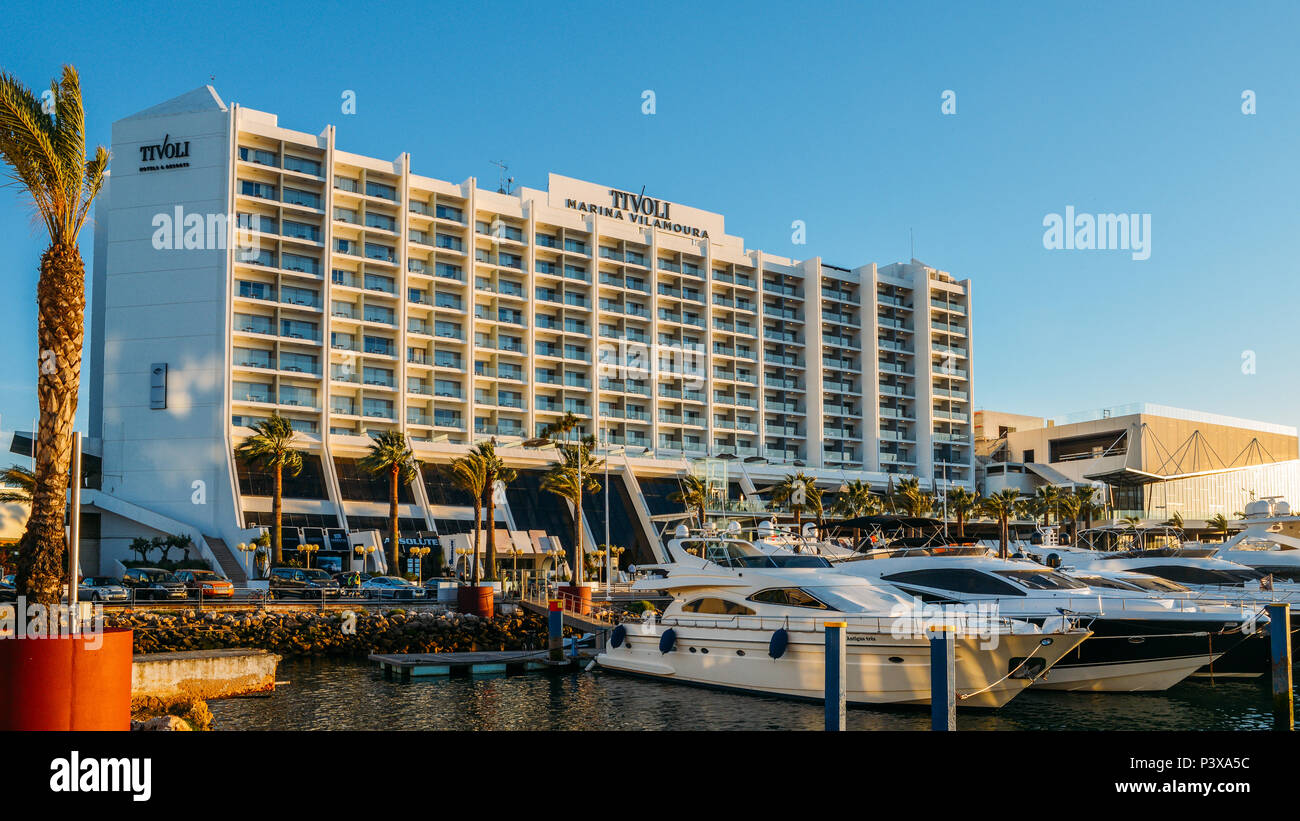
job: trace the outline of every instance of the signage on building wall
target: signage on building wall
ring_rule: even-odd
[[[707,229],[672,221],[670,213],[670,203],[643,195],[609,188],[611,202],[609,206],[568,198],[564,200],[565,207],[627,221],[633,224],[707,240],[709,234]]]
[[[143,172],[190,167],[188,161],[190,146],[189,140],[174,142],[170,140],[170,135],[166,133],[160,143],[140,145],[140,163],[148,163],[139,167],[139,172]]]
[[[693,239],[710,239],[714,242],[722,241],[725,233],[722,215],[650,196],[551,173],[549,180],[548,201],[551,207],[569,209],[620,221],[637,228],[650,228]]]

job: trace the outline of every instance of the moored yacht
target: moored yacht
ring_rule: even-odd
[[[1003,560],[987,555],[983,548],[935,546],[869,553],[860,559],[836,563],[837,572],[886,583],[927,602],[987,605],[1000,615],[1037,624],[1048,630],[1068,617],[1087,627],[1094,635],[1057,663],[1034,687],[1047,689],[1107,692],[1157,691],[1167,689],[1224,654],[1252,634],[1259,619],[1256,609],[1217,602],[1192,601],[1132,585],[1091,587],[1087,583],[1026,560]]]
[[[636,590],[668,592],[673,597],[660,618],[619,625],[597,662],[606,669],[704,686],[818,700],[824,697],[825,622],[847,623],[847,702],[862,705],[928,705],[930,694],[930,646],[926,625],[940,621],[956,630],[956,684],[960,707],[998,708],[1026,688],[1090,635],[1064,619],[1047,629],[1026,622],[991,617],[973,608],[921,608],[889,588],[834,571],[823,556],[766,550],[732,533],[702,532],[693,534],[683,528],[666,545],[673,562],[637,568]]]

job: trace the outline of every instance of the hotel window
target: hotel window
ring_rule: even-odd
[[[551,274],[556,274],[557,270],[557,267],[554,262],[545,261],[538,259],[535,263],[535,269],[538,273]]]
[[[367,181],[365,193],[369,196],[392,200],[396,200],[396,188],[390,185],[374,182]]]
[[[444,321],[436,321],[434,325],[435,336],[449,338],[462,339],[461,324]]]
[[[434,426],[459,428],[463,426],[461,415],[458,411],[454,411],[435,409],[434,416]]]
[[[537,245],[553,248],[557,247],[557,238],[553,235],[542,233],[537,233],[535,236],[535,241]]]
[[[311,307],[319,307],[317,291],[312,289],[289,286],[282,287],[282,301],[289,304]]]
[[[319,274],[320,263],[317,259],[296,254],[288,253],[283,253],[281,257],[281,267],[287,270],[309,273],[314,274]]]
[[[360,379],[355,369],[351,364],[343,363],[332,363],[330,369],[330,376],[332,381],[346,382],[351,383],[359,383]]]
[[[460,266],[442,262],[438,262],[435,267],[435,275],[439,277],[450,279],[458,281],[463,281],[463,273]]]
[[[463,367],[461,354],[455,352],[441,351],[435,351],[434,360],[434,366],[455,369],[460,369]]]
[[[390,262],[394,262],[395,258],[394,251],[391,247],[373,243],[365,243],[365,255],[367,258]]]
[[[564,277],[583,281],[587,281],[587,271],[585,267],[566,264],[564,267]]]
[[[438,379],[434,383],[434,392],[436,396],[447,398],[462,398],[462,393],[460,383],[448,380]]]
[[[356,350],[356,344],[354,335],[350,334],[335,332],[331,332],[331,348],[339,350]]]
[[[358,181],[354,179],[340,176],[335,176],[334,181],[334,186],[336,189],[356,194],[359,190]]]
[[[394,387],[393,376],[393,370],[384,368],[377,368],[366,366],[363,370],[363,380],[366,385],[389,387]]]
[[[243,161],[274,167],[278,167],[278,158],[275,152],[241,146],[239,149],[239,158]]]
[[[276,199],[275,186],[266,183],[262,183],[245,180],[241,180],[240,185],[240,191],[241,195],[272,200]]]
[[[395,355],[392,341],[381,337],[366,335],[364,337],[364,351],[368,354],[391,356]]]
[[[235,313],[234,318],[234,325],[236,330],[248,333],[269,334],[273,333],[274,323],[272,317]]]
[[[290,155],[286,155],[284,159],[284,169],[314,176],[320,176],[322,168],[321,163],[317,161]]]
[[[350,287],[356,287],[356,277],[354,272],[341,269],[332,269],[332,284]]]
[[[408,271],[423,274],[427,272],[427,267],[425,261],[411,258],[413,259],[408,259]]]
[[[245,231],[258,231],[264,233],[272,234],[276,233],[277,219],[266,215],[246,213],[239,213],[237,216],[237,224],[239,228]]]
[[[363,416],[370,417],[393,419],[394,404],[392,400],[369,398],[365,398],[363,402]]]
[[[318,374],[318,357],[309,354],[283,353],[280,356],[280,371],[305,373],[314,375]]]
[[[629,250],[625,252],[624,258],[626,262],[644,266],[645,264],[645,255],[639,252]]]
[[[320,209],[321,205],[321,195],[310,192],[286,187],[283,192],[283,202],[302,206],[315,209]]]
[[[271,369],[271,352],[266,350],[235,347],[233,351],[233,361],[236,366],[243,367]]]
[[[246,281],[241,280],[239,283],[239,297],[263,300],[270,300],[274,298],[274,286],[266,283]]]
[[[441,308],[456,310],[461,310],[463,307],[463,300],[457,295],[442,293],[438,293],[435,297],[435,306]]]
[[[356,415],[356,405],[355,400],[351,397],[340,397],[336,396],[331,398],[331,412],[335,414],[344,415]]]
[[[395,311],[391,308],[383,306],[371,305],[364,306],[364,320],[366,321],[392,325],[395,321]]]
[[[408,301],[412,303],[421,304],[428,304],[428,295],[426,290],[415,288],[408,288]]]
[[[498,253],[498,265],[518,269],[522,269],[523,265],[523,260],[521,256],[515,254],[505,253]]]
[[[294,320],[281,320],[281,336],[297,339],[301,339],[313,341],[317,340],[317,324],[312,322],[306,322]]]
[[[566,238],[564,242],[564,251],[583,254],[588,253],[588,246],[586,242],[575,239]]]
[[[392,232],[396,232],[396,221],[393,217],[381,214],[367,213],[365,220],[365,225],[369,227],[376,228]]]
[[[445,234],[438,233],[435,238],[435,245],[440,248],[457,251],[463,251],[463,243],[460,238]]]
[[[497,370],[498,374],[498,378],[522,381],[523,375],[522,368],[517,365],[505,363],[499,365]]]
[[[321,240],[321,233],[319,228],[315,226],[286,219],[283,223],[282,235],[289,237],[317,242]]]
[[[336,206],[334,209],[334,220],[354,224],[359,224],[357,210],[346,208]]]
[[[463,218],[461,209],[451,206],[441,204],[436,206],[435,215],[438,218],[461,222]]]
[[[426,232],[419,230],[411,230],[409,233],[409,242],[422,244],[426,245],[430,244],[428,239],[428,235]]]
[[[386,276],[367,272],[364,276],[364,289],[377,291],[391,294],[395,294],[395,287],[393,278]]]
[[[271,403],[271,388],[270,384],[235,381],[232,384],[232,400],[237,401],[243,401]]]

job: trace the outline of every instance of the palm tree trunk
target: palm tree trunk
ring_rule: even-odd
[[[43,353],[38,372],[39,423],[35,438],[35,479],[29,520],[19,545],[16,589],[38,604],[53,605],[61,601],[64,559],[66,551],[65,523],[73,427],[77,405],[82,352],[85,300],[83,262],[75,246],[52,244],[42,256],[38,289],[38,350],[52,352],[52,359]]]
[[[399,521],[398,510],[398,494],[400,465],[394,464],[390,472],[390,512],[389,510],[391,539],[390,554],[391,572],[395,575],[401,576],[400,569]]]
[[[480,585],[480,578],[479,546],[480,542],[479,533],[480,529],[482,512],[481,507],[481,500],[476,499],[474,505],[474,531],[472,540],[473,554],[472,577],[472,585],[476,587]]]
[[[495,505],[493,488],[489,487],[486,494],[486,511],[485,522],[487,543],[486,547],[487,575],[489,579],[497,579],[497,556],[495,540]]]
[[[283,564],[282,541],[282,465],[277,461],[274,467],[273,510],[273,556],[275,565]]]

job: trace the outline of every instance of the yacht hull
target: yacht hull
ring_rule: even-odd
[[[688,684],[817,701],[824,699],[824,632],[789,630],[789,644],[780,659],[768,656],[772,631],[724,629],[686,625],[633,625],[620,648],[609,648],[596,658],[602,668]],[[1065,633],[997,635],[995,647],[984,648],[980,637],[957,638],[955,648],[958,707],[995,709],[1006,703],[1089,635],[1085,630]],[[850,626],[846,643],[846,700],[853,705],[928,705],[930,701],[930,648],[928,639],[897,639],[886,633],[855,633]],[[676,632],[675,647],[668,652],[660,652],[660,639],[667,626]]]

